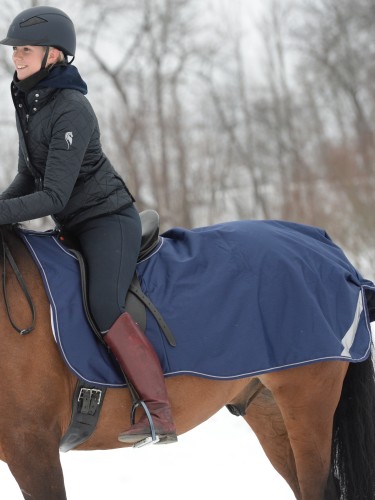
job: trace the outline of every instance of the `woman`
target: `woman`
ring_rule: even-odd
[[[140,247],[141,229],[139,216],[133,204],[134,200],[125,184],[102,151],[98,123],[94,111],[85,96],[87,88],[77,70],[71,63],[75,56],[76,40],[74,25],[68,16],[59,9],[51,7],[35,7],[22,11],[14,20],[1,44],[13,46],[13,59],[15,70],[11,90],[16,112],[16,120],[19,137],[19,154],[18,173],[13,181],[0,197],[0,224],[9,224],[51,215],[59,227],[71,231],[78,239],[87,263],[89,280],[89,301],[92,314],[103,337],[127,377],[150,412],[157,435],[162,443],[169,443],[177,440],[169,402],[159,361],[151,345],[124,308],[125,297],[133,275]],[[137,424],[119,435],[119,441],[135,444],[151,436],[149,420],[145,413]]]

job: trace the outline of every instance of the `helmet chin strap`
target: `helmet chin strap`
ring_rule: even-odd
[[[48,46],[47,45],[46,49],[41,65],[41,69],[45,69],[46,67],[46,63],[49,55],[50,47]]]

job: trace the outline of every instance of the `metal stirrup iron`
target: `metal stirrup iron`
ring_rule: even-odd
[[[132,446],[135,448],[139,448],[149,444],[157,444],[160,440],[159,436],[156,433],[154,423],[151,414],[144,401],[138,400],[133,403],[131,413],[131,424],[134,425],[135,423],[135,414],[137,407],[142,406],[145,413],[149,422],[151,435],[137,442]]]

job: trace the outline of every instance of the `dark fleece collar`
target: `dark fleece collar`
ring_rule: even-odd
[[[84,94],[87,94],[87,85],[80,75],[77,68],[75,66],[63,64],[59,64],[50,69],[46,68],[40,70],[36,73],[21,81],[17,77],[15,72],[13,82],[18,89],[26,93],[35,88],[39,89],[44,88],[74,89],[79,91]]]

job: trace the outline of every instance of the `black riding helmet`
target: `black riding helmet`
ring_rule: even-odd
[[[57,8],[46,6],[37,6],[25,10],[18,14],[12,22],[7,33],[7,37],[0,41],[0,44],[14,46],[22,46],[26,45],[54,47],[62,51],[65,56],[74,56],[76,47],[76,36],[73,23],[69,17],[61,10]]]

